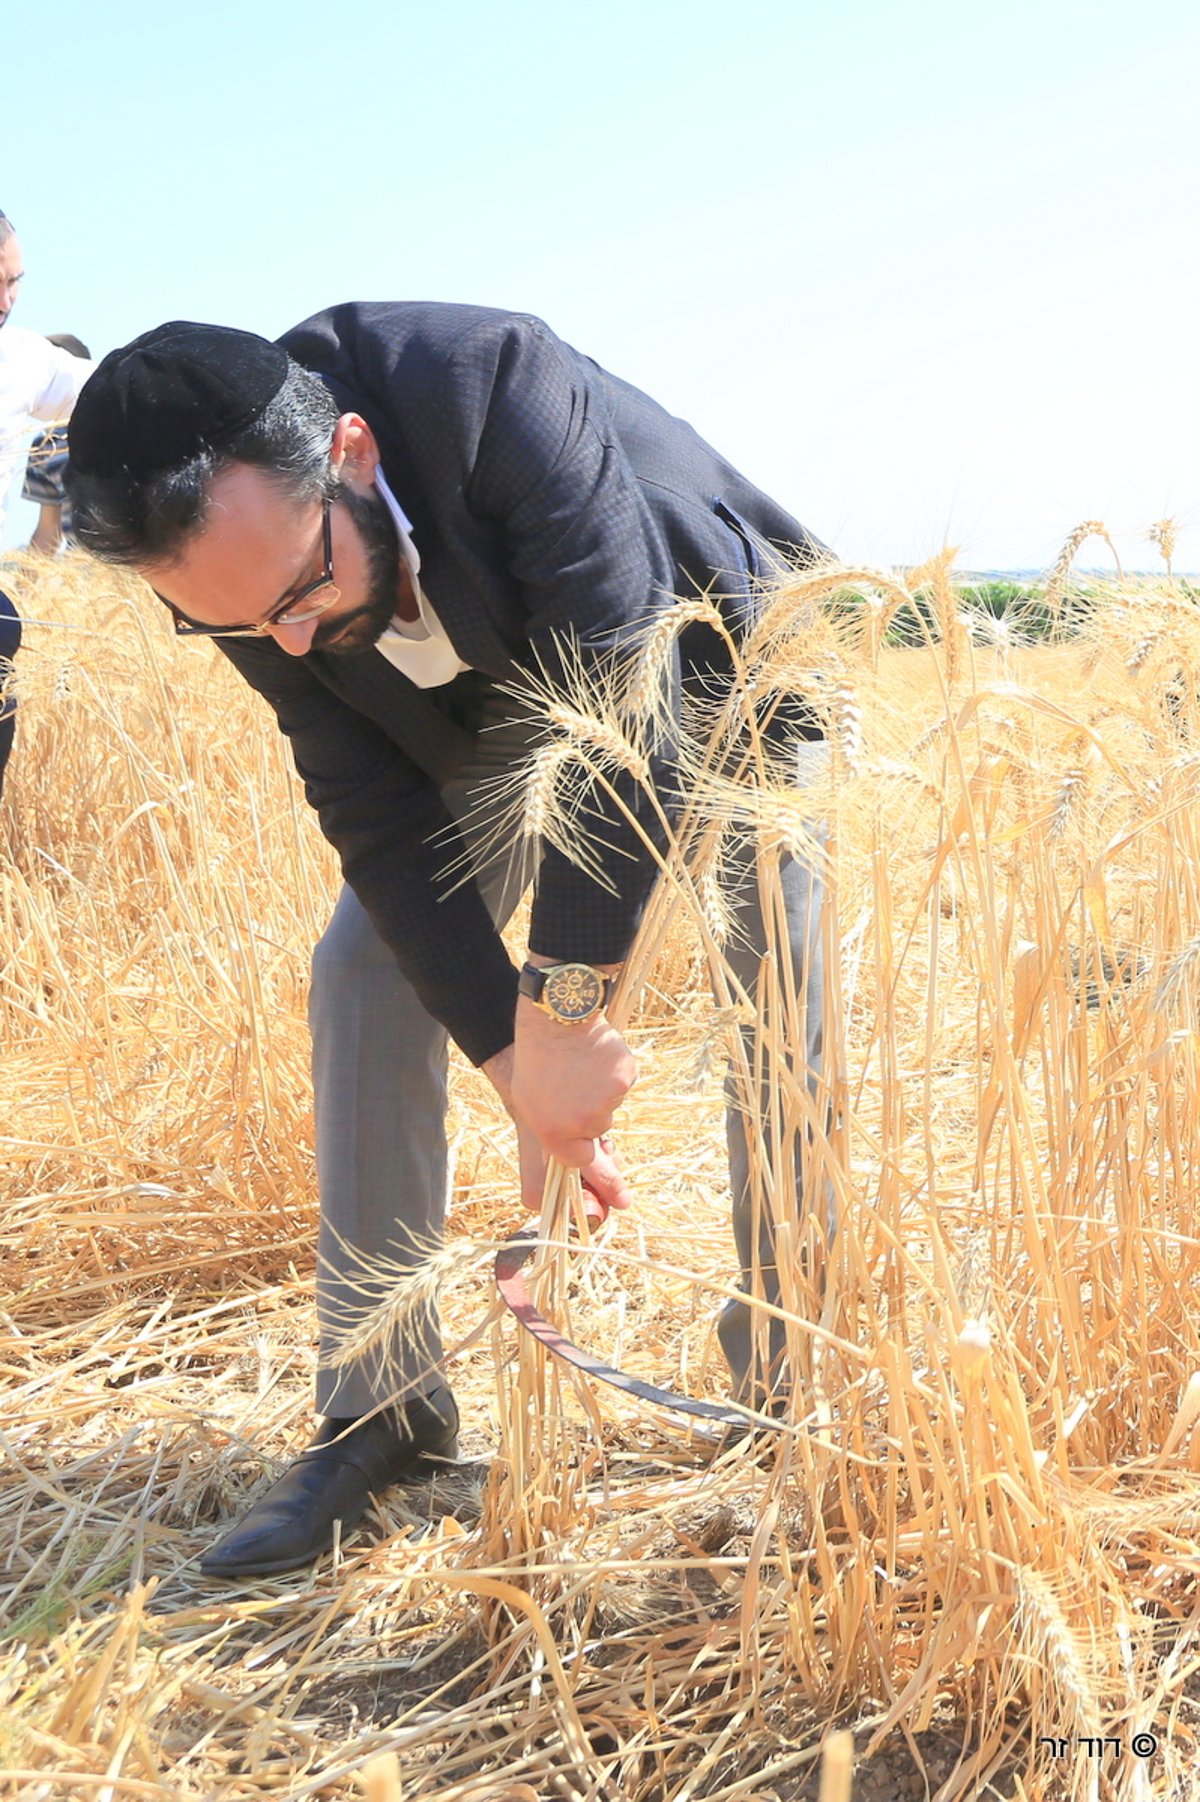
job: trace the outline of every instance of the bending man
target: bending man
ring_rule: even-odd
[[[273,344],[247,333],[174,322],[107,357],[83,395],[70,432],[70,486],[82,545],[142,572],[185,632],[208,633],[274,710],[324,831],[339,852],[347,885],[315,954],[311,998],[320,1201],[318,1410],[326,1417],[312,1446],[204,1561],[211,1575],[258,1574],[306,1563],[364,1511],[370,1493],[456,1451],[457,1411],[442,1377],[436,1320],[411,1327],[386,1358],[335,1369],[329,1355],[335,1328],[354,1312],[357,1262],[382,1255],[415,1266],[441,1232],[445,1192],[447,1035],[487,1074],[517,1124],[525,1202],[538,1205],[547,1155],[575,1166],[610,1207],[631,1199],[602,1138],[635,1076],[633,1058],[603,1009],[654,877],[651,858],[617,808],[601,826],[608,883],[601,884],[549,847],[530,869],[484,838],[487,783],[528,753],[531,728],[503,686],[540,665],[553,672],[564,638],[587,660],[630,642],[678,595],[712,587],[744,610],[769,562],[820,553],[803,527],[648,397],[604,372],[529,315],[442,304],[346,304],[314,316]],[[732,1303],[720,1327],[736,1394],[761,1395],[772,1374],[755,1367],[746,1306]],[[795,865],[784,873],[794,957],[807,959],[819,890]],[[745,1280],[751,1261],[745,1133],[734,1119],[730,1133],[735,1229]],[[718,635],[687,628],[676,676],[719,680]],[[536,883],[526,961],[515,969],[498,933],[530,878]],[[758,957],[748,943],[744,979],[752,984]],[[819,1019],[810,1032],[810,1058],[819,1058]]]

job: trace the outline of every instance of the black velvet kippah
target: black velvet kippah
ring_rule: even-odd
[[[70,422],[68,437],[71,464],[79,474],[96,477],[127,476],[136,479],[183,463],[199,452],[218,450],[261,413],[283,384],[288,368],[287,352],[255,334],[218,326],[174,320],[145,333],[104,358],[81,391]]]

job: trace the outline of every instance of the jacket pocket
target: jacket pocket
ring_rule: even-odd
[[[770,599],[772,585],[782,579],[786,569],[771,544],[718,495],[712,499],[712,512],[726,527],[739,548],[739,568],[734,574],[744,571],[745,579],[741,592],[722,597],[720,608],[735,639],[742,643],[758,621]],[[765,707],[768,716],[765,730],[768,740],[792,744],[796,739],[815,740],[826,736],[813,700],[796,693],[775,693]]]
[[[753,528],[718,495],[712,499],[712,511],[728,528],[740,547],[745,571],[754,580],[760,579],[763,572],[763,564]]]

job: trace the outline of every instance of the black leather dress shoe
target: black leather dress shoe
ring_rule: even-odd
[[[333,1543],[335,1522],[341,1521],[343,1534],[359,1520],[372,1497],[396,1482],[431,1476],[439,1465],[457,1457],[458,1411],[449,1388],[408,1398],[400,1412],[387,1411],[360,1421],[326,1418],[311,1446],[276,1481],[237,1524],[202,1557],[199,1569],[204,1576],[228,1578],[268,1575],[297,1568],[312,1562]]]

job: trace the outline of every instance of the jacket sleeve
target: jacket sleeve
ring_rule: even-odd
[[[587,366],[536,318],[520,316],[477,329],[449,363],[447,405],[461,407],[467,436],[464,499],[473,514],[501,526],[509,575],[518,586],[532,658],[553,680],[561,674],[564,656],[590,676],[612,667],[674,598],[675,566]],[[581,819],[603,871],[603,883],[551,846],[540,867],[531,921],[530,948],[543,955],[601,963],[621,961],[627,951],[657,868],[630,816],[656,843],[660,836],[645,788],[627,771],[608,766],[622,804],[593,787],[585,797]],[[651,759],[652,780],[663,798],[670,791],[670,747]]]
[[[307,667],[268,640],[218,639],[221,650],[272,706],[323,832],[337,850],[346,879],[429,1013],[443,1024],[472,1061],[479,1065],[512,1042],[517,977],[476,884],[446,874],[462,845],[437,787],[380,728],[333,694]]]

